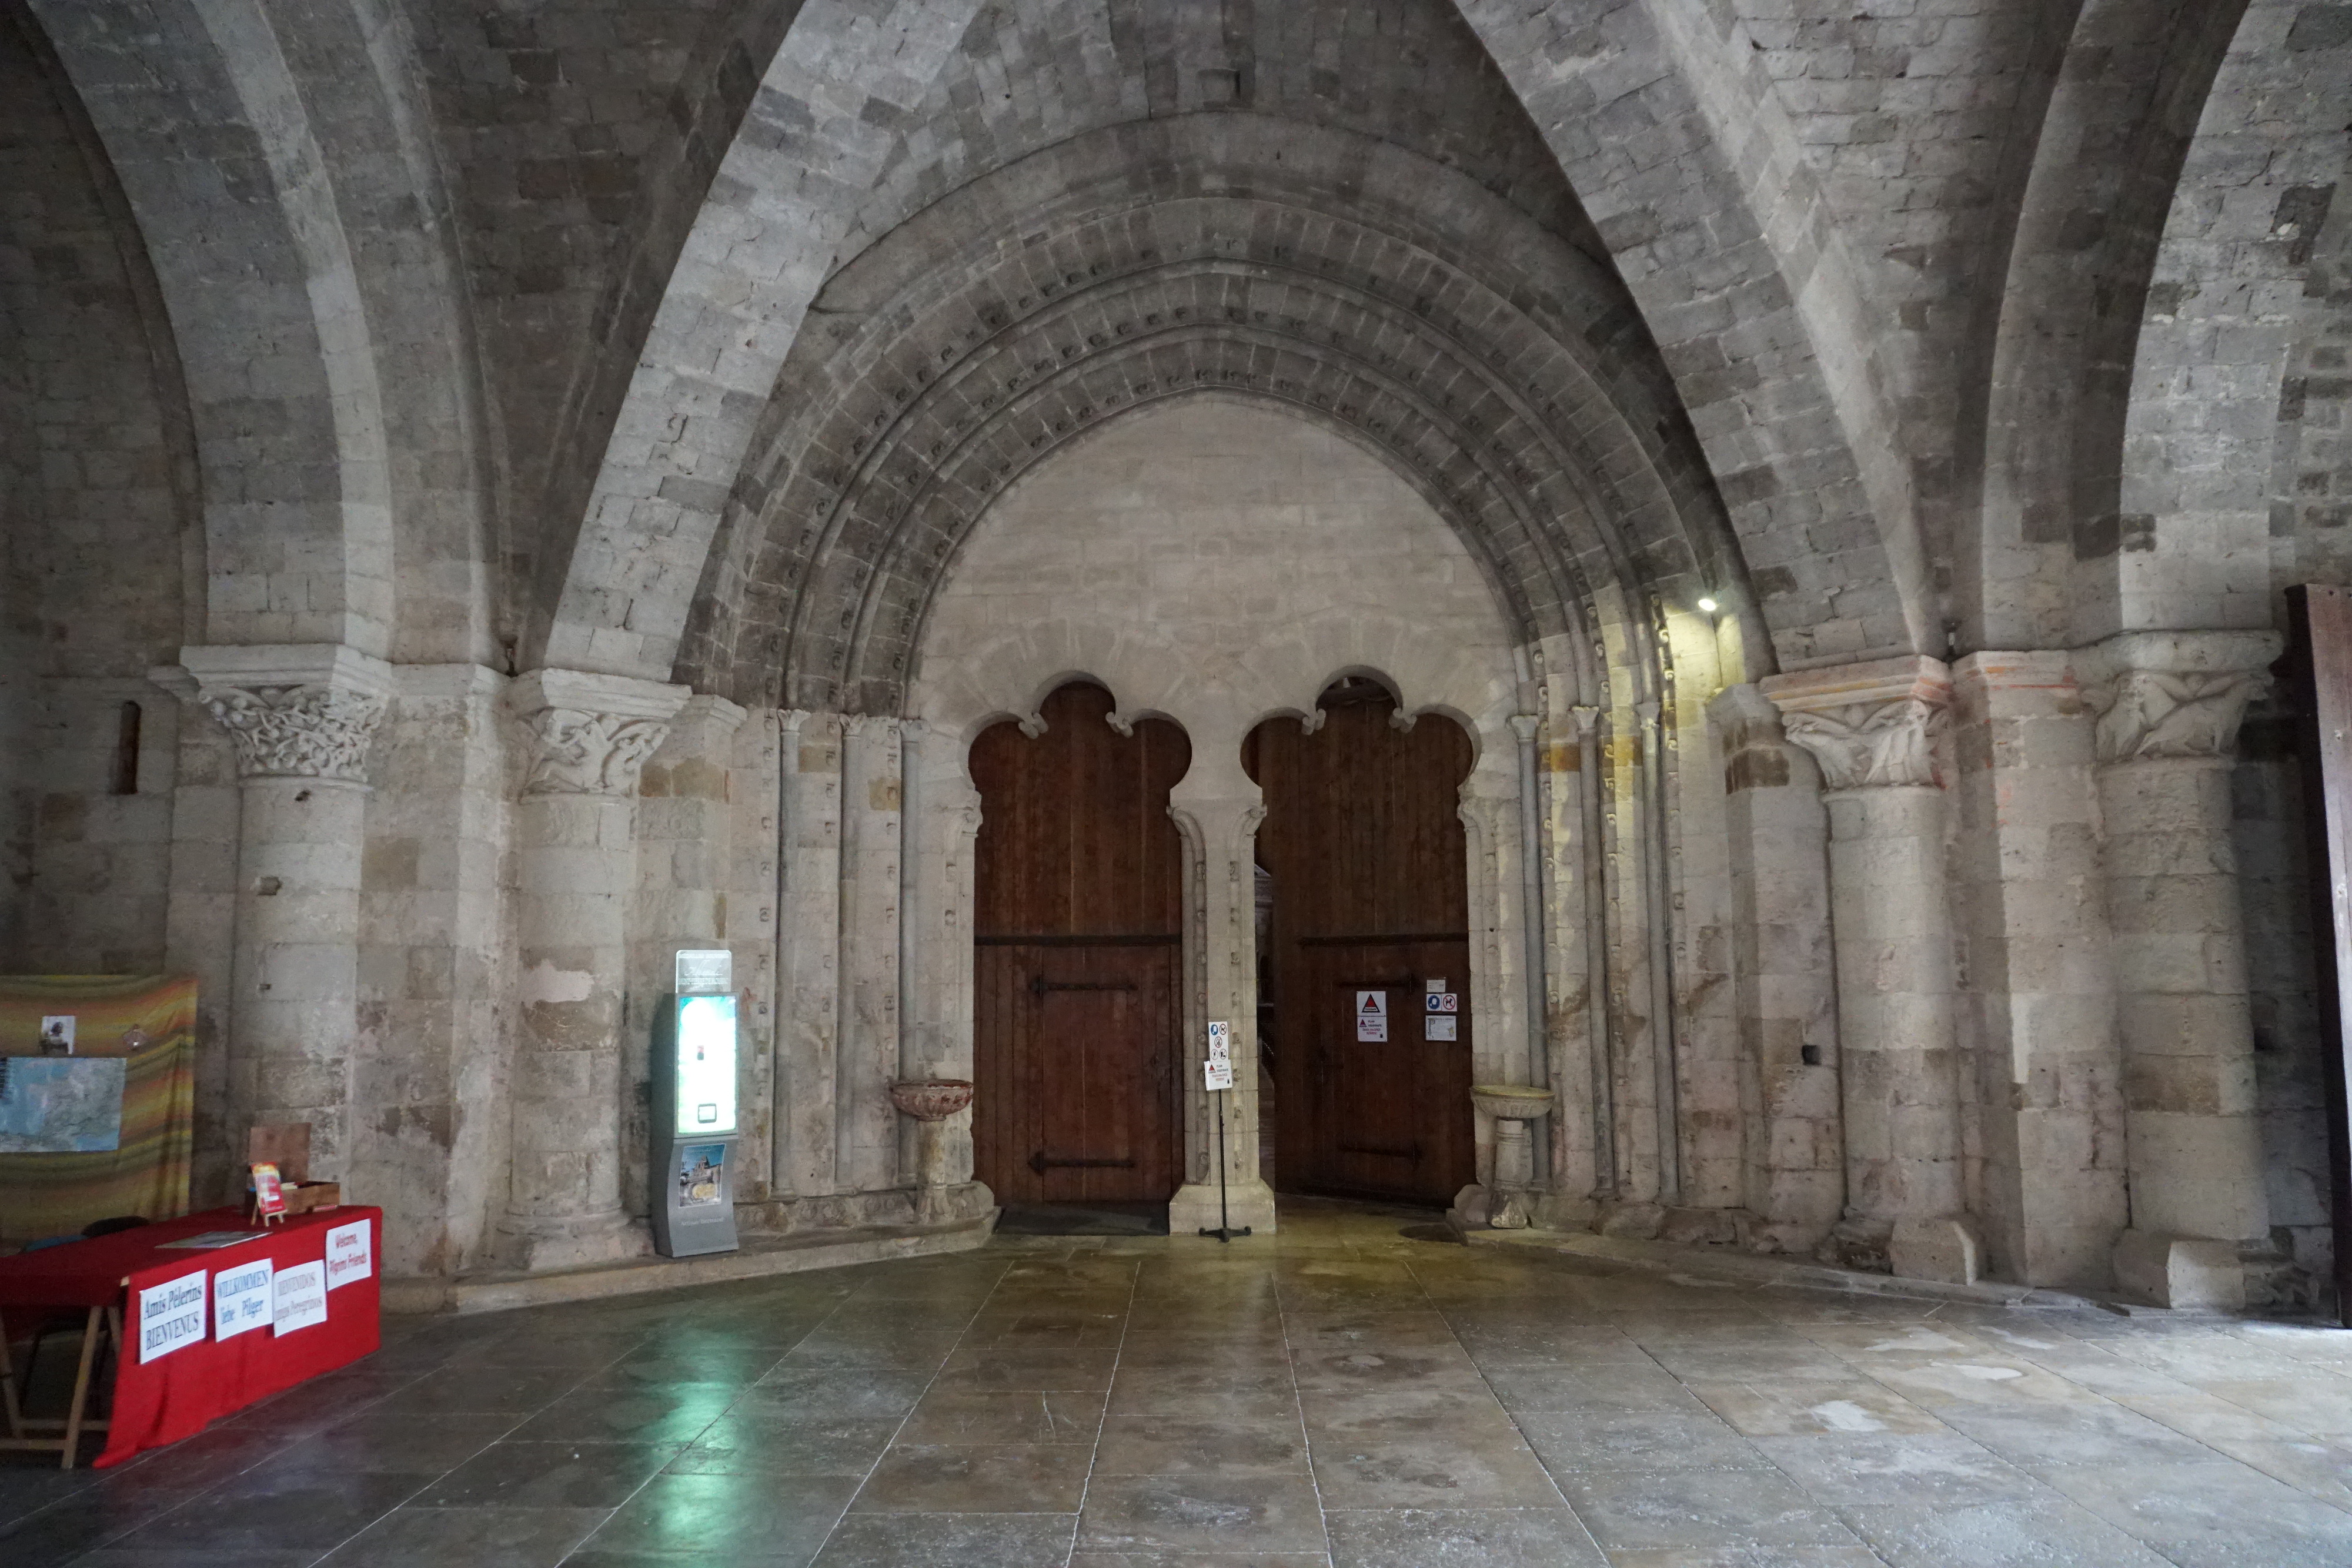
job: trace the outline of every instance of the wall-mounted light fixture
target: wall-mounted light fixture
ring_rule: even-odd
[[[1701,597],[1696,601],[1696,608],[1703,612],[1712,615],[1716,613],[1719,607],[1717,601],[1711,597]]]

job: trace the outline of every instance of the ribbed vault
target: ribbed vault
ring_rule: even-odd
[[[1140,405],[1206,391],[1277,400],[1380,452],[1440,509],[1480,559],[1517,633],[1528,642],[1566,634],[1579,649],[1612,619],[1642,647],[1650,595],[1683,603],[1705,591],[1747,602],[1738,552],[1666,374],[1614,278],[1519,211],[1424,158],[1349,133],[1243,115],[1203,115],[1076,137],[936,203],[830,280],[780,382],[704,574],[678,675],[747,702],[890,713],[902,704],[927,609],[962,541],[996,496],[1063,443]]]

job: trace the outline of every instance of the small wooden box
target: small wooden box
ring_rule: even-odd
[[[287,1215],[294,1215],[335,1208],[341,1205],[340,1183],[331,1181],[318,1181],[287,1185],[284,1188]]]

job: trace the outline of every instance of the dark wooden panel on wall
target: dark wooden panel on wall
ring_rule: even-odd
[[[1276,1092],[1276,1183],[1286,1189],[1444,1203],[1474,1178],[1473,1117],[1468,1100],[1473,1020],[1466,1009],[1457,1014],[1457,1041],[1424,1040],[1423,982],[1440,977],[1461,998],[1469,993],[1465,833],[1457,813],[1459,786],[1473,762],[1469,738],[1451,720],[1427,715],[1404,732],[1393,726],[1394,701],[1372,682],[1345,682],[1325,695],[1323,725],[1310,736],[1294,719],[1267,720],[1245,742],[1244,764],[1265,795],[1266,815],[1257,835],[1258,859],[1273,878],[1271,1008]],[[1356,992],[1383,990],[1390,1011],[1386,1042],[1359,1041],[1355,1025]]]
[[[1010,722],[992,727],[974,741],[969,764],[983,804],[975,869],[975,1172],[1003,1201],[1162,1201],[1182,1180],[1180,1068],[1182,846],[1167,808],[1169,791],[1190,768],[1190,742],[1178,726],[1147,718],[1123,737],[1106,723],[1113,700],[1101,687],[1080,684],[1058,688],[1042,706],[1046,730],[1034,740]]]
[[[2352,1327],[2352,1067],[2345,1054],[2352,1031],[2344,982],[2352,975],[2352,589],[2311,585],[2287,591],[2292,638],[2288,666],[2304,761],[2304,801],[2312,882],[2317,1013],[2327,1125],[2336,1312],[2339,1322]]]

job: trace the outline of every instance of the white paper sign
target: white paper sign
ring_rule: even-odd
[[[1230,1057],[1212,1059],[1203,1063],[1205,1089],[1209,1091],[1227,1091],[1233,1087],[1234,1076]]]
[[[139,1291],[136,1304],[141,1364],[151,1362],[188,1343],[202,1340],[205,1333],[208,1271],[199,1270]]]
[[[1386,992],[1380,990],[1359,990],[1356,994],[1357,999],[1356,1013],[1359,1018],[1372,1016],[1386,1017],[1388,1012]]]
[[[315,1261],[276,1270],[273,1279],[274,1326],[278,1335],[323,1322],[328,1319],[324,1261]]]
[[[218,1271],[213,1278],[215,1339],[225,1340],[249,1330],[270,1326],[274,1318],[272,1285],[273,1260],[264,1258]]]
[[[1457,1040],[1458,1017],[1451,1014],[1430,1014],[1425,1016],[1425,1040],[1432,1041],[1452,1041]]]
[[[371,1226],[366,1219],[330,1228],[327,1233],[325,1260],[327,1288],[331,1290],[366,1280],[372,1272]]]
[[[1425,993],[1443,993],[1447,989],[1446,981],[1441,977],[1425,979]]]
[[[1356,1034],[1359,1042],[1384,1042],[1389,1039],[1388,1029],[1388,1019],[1384,1016],[1360,1015],[1356,1020]]]

